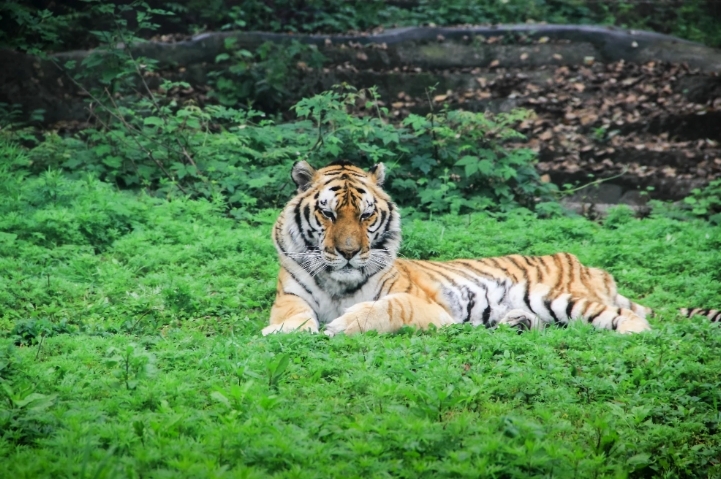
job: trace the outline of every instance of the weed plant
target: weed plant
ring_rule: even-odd
[[[718,477],[720,473],[721,331],[705,319],[682,320],[675,311],[680,306],[721,305],[721,235],[719,228],[698,220],[683,222],[662,216],[637,221],[627,209],[616,209],[603,225],[571,216],[543,220],[520,208],[498,219],[483,213],[405,221],[403,255],[410,258],[447,258],[571,251],[587,264],[606,268],[616,276],[622,293],[656,309],[652,332],[627,337],[580,324],[521,335],[504,328],[493,331],[459,325],[439,330],[331,338],[299,334],[260,337],[275,292],[276,258],[269,236],[277,210],[258,211],[249,223],[228,218],[222,203],[176,198],[170,200],[118,191],[94,178],[70,179],[51,171],[36,179],[7,174],[0,181],[0,477],[499,477]]]

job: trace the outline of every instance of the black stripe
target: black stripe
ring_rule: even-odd
[[[298,284],[309,294],[316,305],[318,305],[319,304],[312,291],[300,281],[298,279],[293,273],[283,266],[281,264],[281,266],[295,281]]]
[[[615,282],[610,274],[604,271],[602,274],[603,274],[603,283],[607,293],[610,295],[612,292],[616,294],[618,294],[617,289],[617,287],[613,288],[617,291],[612,291],[611,287],[612,283],[615,286]],[[583,265],[582,268],[586,268]]]
[[[287,251],[283,244],[282,237],[276,240],[276,244],[278,248],[283,255],[284,256],[289,258],[297,264],[302,267],[302,263],[303,261],[298,258],[288,255]],[[306,247],[308,251],[312,251],[318,249],[311,245],[310,246],[306,240]],[[301,236],[304,236],[303,232],[301,227],[298,228],[301,230]]]
[[[508,285],[508,281],[512,281],[508,279],[504,279],[502,286],[500,281],[496,280],[497,287],[501,288],[502,294],[502,295],[498,303],[500,304],[504,302],[509,292],[510,288]]]
[[[488,261],[492,263],[495,268],[500,270],[504,272],[507,278],[511,279],[512,281],[516,282],[515,275],[511,275],[509,271],[509,270],[504,267],[500,266],[500,263],[494,258],[489,258],[485,260]]]
[[[592,315],[587,318],[588,323],[592,323],[596,318],[605,312],[606,308],[604,307],[599,312]]]
[[[524,302],[530,311],[534,314],[537,314],[533,309],[530,304],[530,283],[527,272],[524,268],[522,268],[518,262],[511,255],[506,258],[515,265],[521,272],[522,277],[525,283],[524,288],[525,289],[524,296]]]
[[[490,301],[484,310],[482,317],[482,321],[485,326],[488,327],[488,323],[490,316],[491,310]],[[486,298],[488,299],[487,295]]]
[[[427,265],[434,266],[438,269],[432,269],[430,273],[436,274],[444,278],[450,283],[457,289],[464,289],[458,284],[457,280],[451,277],[444,273],[438,271],[439,268],[442,272],[443,270],[442,265],[437,263],[433,263],[429,261],[423,261]]]
[[[328,212],[329,216],[326,215],[320,207],[316,204],[314,209],[318,212],[325,217],[329,219],[334,223],[336,219],[336,215],[332,212]],[[304,212],[307,216],[306,217],[307,222],[308,220],[308,224],[311,224],[310,219],[310,209],[307,205],[304,211]]]
[[[304,300],[305,302],[304,298],[303,298],[298,295],[294,293],[283,290],[283,294],[288,295],[295,296],[299,298]]]
[[[559,319],[551,307],[552,300],[551,302],[547,299],[545,299],[544,302],[545,307],[547,308],[555,324],[557,324],[561,321]]]
[[[572,318],[571,315],[575,302],[570,299],[569,300],[567,305],[566,312],[567,319],[569,322]]]
[[[554,294],[559,287],[563,280],[564,275],[563,262],[560,258],[560,254],[556,254],[551,256],[554,265],[558,271],[558,276],[554,285],[549,291]]]
[[[569,285],[573,285],[575,277],[575,263],[572,258],[573,258],[569,253],[565,253],[566,258],[568,259],[569,269]]]
[[[381,224],[384,224],[389,216],[386,212],[385,210],[381,210],[380,220]],[[386,232],[390,224],[390,222],[389,220],[387,224],[386,222]]]
[[[398,268],[403,270],[403,272],[407,278],[410,278],[409,270],[404,266],[402,264],[398,264],[397,266]],[[405,293],[409,293],[412,289],[413,287],[413,283],[408,279],[408,285],[406,288]]]
[[[306,248],[313,248],[313,245],[309,238],[306,235],[303,226],[301,215],[301,202],[299,201],[296,206],[294,210],[294,215],[295,223],[305,244]]]
[[[461,263],[458,261],[451,263],[442,263],[445,268],[449,269],[455,273],[460,275],[477,286],[487,291],[487,285],[482,282],[478,277],[470,274],[466,271],[457,267],[454,267],[453,263]],[[428,263],[435,264],[429,261],[424,261],[424,263]]]
[[[351,295],[355,293],[363,287],[368,281],[370,277],[371,276],[366,276],[362,281],[353,287],[349,288],[347,288],[344,292],[345,296]]]
[[[507,256],[506,259],[511,262],[521,271],[521,275],[524,280],[528,282],[528,277],[527,270],[522,267],[521,266],[512,256]]]
[[[527,280],[525,286],[524,301],[525,303],[528,308],[533,314],[537,315],[537,314],[533,309],[531,306],[530,301],[530,288]]]
[[[388,234],[384,233],[381,237],[380,241],[377,241],[371,246],[375,249],[387,249],[386,247],[388,242],[394,240],[398,240],[398,232],[392,232]]]
[[[538,282],[545,284],[544,273],[540,265],[544,263],[537,258],[530,258],[525,256],[521,256],[528,265],[529,269],[533,269],[537,273],[538,277]],[[530,260],[532,259],[539,262],[539,264],[533,264]]]
[[[590,273],[588,272],[588,268],[582,265],[580,268],[580,281],[585,288],[590,291],[593,289],[589,286],[590,283],[586,281],[587,277],[590,281]],[[604,278],[604,285],[607,291],[608,291],[609,287],[605,284],[606,278]]]
[[[466,309],[467,311],[467,315],[463,322],[465,323],[470,321],[471,320],[471,316],[472,310],[475,305],[475,293],[470,290],[469,288],[465,287],[464,286],[463,290],[465,290],[468,296],[468,301]]]
[[[390,275],[384,279],[379,288],[378,291],[374,297],[374,301],[377,301],[380,297],[385,286],[387,282],[391,280],[391,279],[395,279],[398,275],[397,273],[393,275]],[[391,286],[391,289],[394,284],[395,284],[395,280]]]
[[[461,265],[469,269],[477,274],[482,277],[492,280],[496,281],[496,277],[495,277],[484,272],[480,270],[465,260],[454,260],[453,263],[456,263]]]

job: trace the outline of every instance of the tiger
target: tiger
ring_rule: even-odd
[[[356,334],[372,330],[382,333],[392,333],[406,326],[425,329],[463,323],[490,328],[503,324],[522,330],[541,329],[550,324],[566,326],[573,321],[583,321],[599,328],[625,333],[640,333],[651,329],[648,320],[651,310],[619,294],[613,276],[606,271],[583,265],[576,256],[564,252],[543,256],[513,255],[478,259],[458,259],[442,262],[398,258],[401,241],[401,218],[398,208],[382,187],[387,172],[382,162],[366,171],[345,160],[339,160],[317,170],[304,160],[292,166],[291,177],[297,188],[296,194],[285,206],[273,227],[272,238],[280,261],[275,300],[271,309],[269,325],[262,330],[263,335],[297,331],[324,332],[327,336]],[[684,312],[687,316],[703,314],[713,321],[721,320],[720,311],[692,309]]]

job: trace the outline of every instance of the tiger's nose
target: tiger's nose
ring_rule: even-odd
[[[360,250],[360,248],[336,248],[339,254],[340,254],[345,258],[350,261]]]

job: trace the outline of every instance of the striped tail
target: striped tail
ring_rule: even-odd
[[[697,315],[704,316],[712,322],[721,322],[721,310],[712,309],[696,308],[683,308],[679,311],[684,317],[689,318]]]

